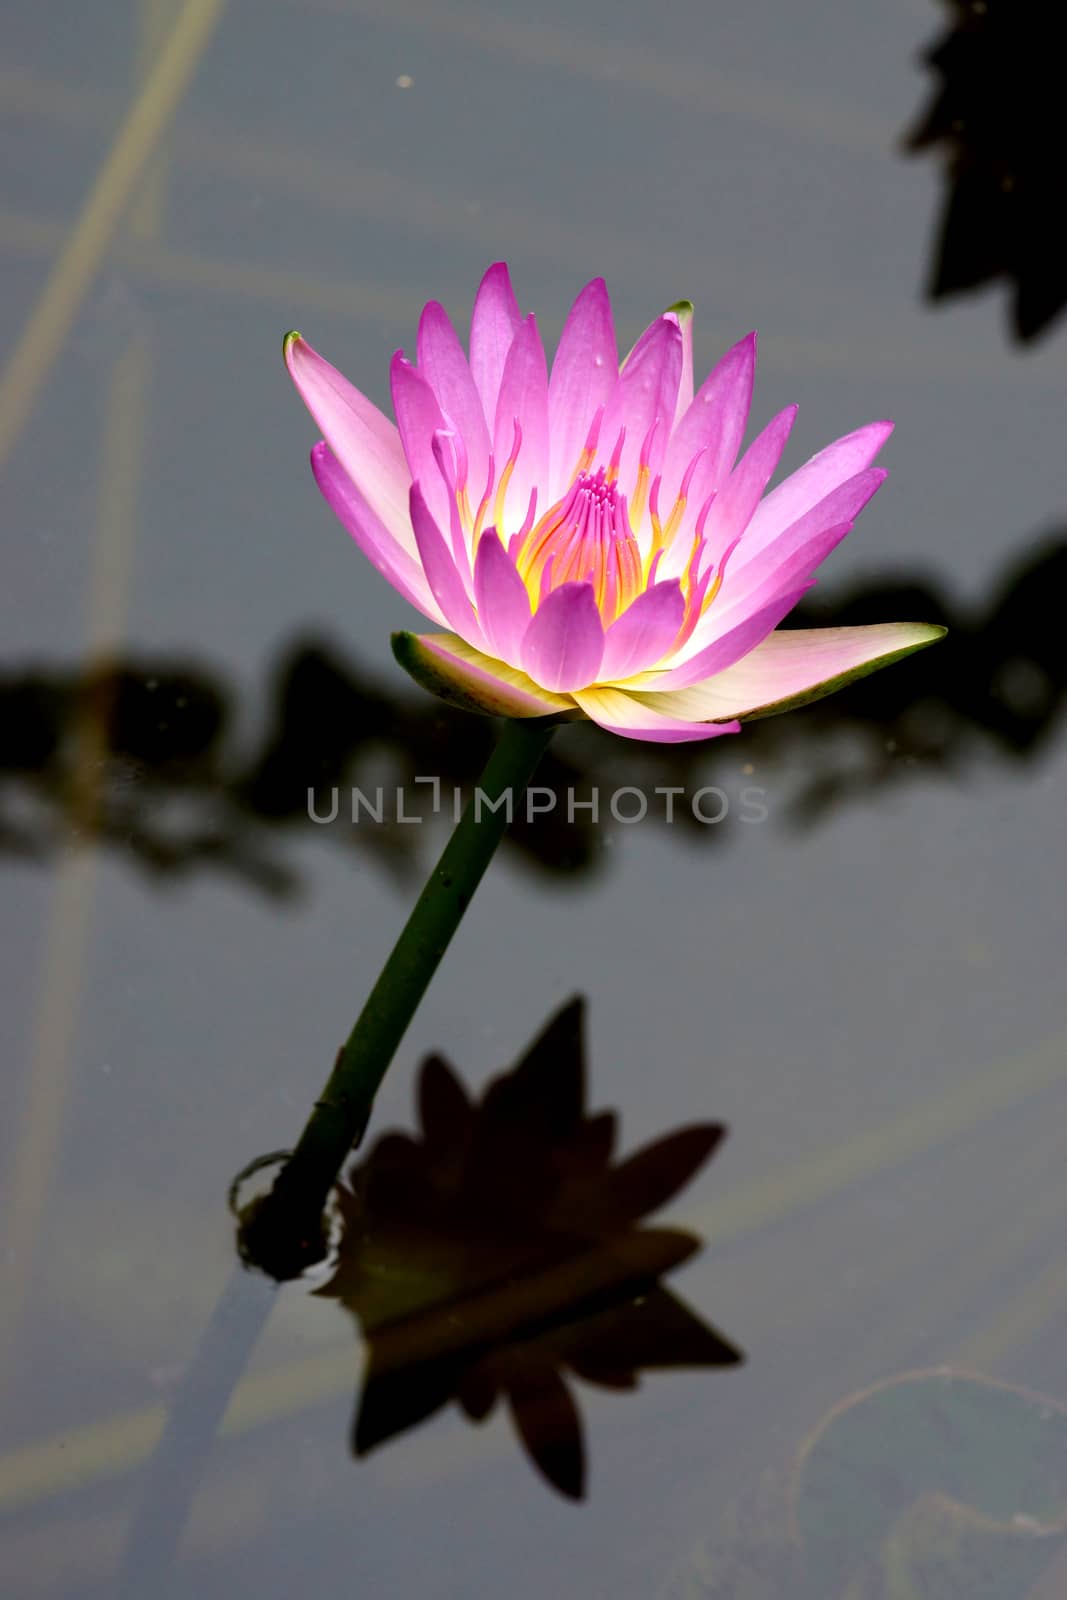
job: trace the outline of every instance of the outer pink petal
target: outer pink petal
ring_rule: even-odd
[[[755,588],[744,591],[735,604],[730,604],[725,589],[714,602],[688,641],[676,654],[673,665],[674,671],[693,659],[716,639],[740,626],[744,618],[764,612],[779,602],[780,597],[788,597],[789,608],[812,583],[814,572],[851,530],[852,523],[842,523],[826,528],[821,528],[773,567]]]
[[[685,604],[678,579],[655,585],[640,595],[606,631],[604,652],[598,675],[601,681],[610,683],[654,667],[665,655],[677,637],[685,616]]]
[[[887,475],[882,469],[870,468],[844,483],[766,546],[746,567],[740,560],[749,534],[746,533],[728,567],[724,588],[677,655],[677,664],[687,661],[727,627],[735,625],[742,616],[758,611],[782,594],[794,590],[811,578],[817,568],[851,530],[855,519]]]
[[[487,647],[493,655],[511,663],[519,660],[522,641],[532,619],[529,594],[510,557],[504,549],[494,528],[482,533],[478,546],[474,570],[475,600]]]
[[[414,554],[415,547],[408,517],[407,496],[411,479],[397,429],[366,397],[316,352],[297,332],[288,334],[284,343],[285,362],[300,394],[334,454],[374,514],[401,545]]]
[[[459,570],[438,525],[428,507],[421,484],[414,483],[410,492],[410,515],[426,580],[437,604],[449,626],[479,648],[484,647],[484,635],[476,617]]]
[[[481,398],[484,414],[490,426],[495,418],[499,389],[507,355],[521,320],[521,314],[512,288],[506,263],[500,262],[490,267],[483,278],[476,294],[471,320],[470,341],[470,364],[475,383]]]
[[[526,675],[478,651],[455,634],[423,635],[396,632],[392,639],[394,654],[401,665],[423,686],[447,701],[467,709],[495,715],[523,718],[550,716],[574,717],[579,715],[572,699],[551,694],[535,685]]]
[[[604,639],[603,627],[591,584],[571,582],[552,590],[538,608],[523,639],[521,653],[523,668],[536,683],[554,692],[565,692],[595,682],[603,655]]]
[[[423,495],[434,519],[441,528],[450,524],[449,493],[433,453],[433,440],[436,432],[447,431],[447,425],[430,384],[399,350],[392,359],[390,374],[393,403],[411,479],[421,485]]]
[[[652,690],[685,688],[726,669],[760,643],[794,607],[810,585],[806,584],[791,592],[779,595],[757,611],[747,614],[709,643],[689,660],[658,675],[655,681],[642,686]]]
[[[743,560],[749,560],[780,531],[790,526],[833,490],[871,464],[894,428],[891,421],[876,421],[839,439],[813,457],[769,494],[757,510],[747,531]]]
[[[585,443],[597,409],[607,404],[618,375],[618,357],[610,299],[603,279],[595,279],[585,286],[576,299],[564,325],[552,368],[549,386],[550,449],[549,503],[557,499],[566,488]]]
[[[791,406],[777,414],[756,438],[717,494],[704,527],[704,536],[710,558],[715,560],[748,526],[781,456],[797,415],[797,406]],[[691,500],[691,509],[697,510],[696,501]]]
[[[653,476],[658,472],[667,446],[668,435],[675,413],[682,362],[682,335],[675,317],[666,315],[657,319],[642,335],[625,361],[608,402],[599,438],[599,457],[604,461],[612,456],[621,428],[626,430],[618,482],[627,497],[633,494],[642,448],[654,422],[659,421],[650,458],[650,465]]]
[[[444,623],[445,619],[431,593],[421,566],[397,541],[370,507],[326,443],[322,441],[314,446],[311,453],[312,470],[323,497],[377,570],[415,607],[436,622]]]
[[[611,687],[596,687],[574,692],[573,698],[588,717],[610,732],[630,739],[659,743],[696,742],[739,731],[740,723],[727,724],[678,718],[663,714],[647,703],[650,697],[637,698],[619,689]]]
[[[691,301],[679,301],[666,314],[676,316],[682,336],[682,361],[675,415],[672,421],[672,428],[679,423],[690,407],[694,398],[694,375],[693,330],[694,307]]]
[[[690,502],[698,509],[710,493],[720,487],[732,469],[746,429],[752,394],[756,354],[756,333],[751,333],[726,352],[709,374],[672,435],[663,470],[664,489],[660,505],[669,510],[687,467],[699,450],[704,449],[691,486]]]
[[[522,322],[514,338],[503,369],[495,418],[494,455],[498,482],[513,449],[516,418],[521,426],[521,444],[506,494],[504,526],[508,532],[517,531],[526,516],[532,491],[537,489],[539,509],[544,512],[549,456],[548,410],[548,382],[546,360],[535,317],[531,315]]]
[[[419,371],[427,379],[448,422],[457,429],[462,439],[467,458],[469,491],[472,504],[477,505],[486,487],[490,447],[490,435],[480,397],[461,343],[444,308],[438,302],[430,302],[424,307],[418,328],[417,351]]]
[[[793,708],[818,699],[945,636],[946,629],[928,624],[889,623],[866,626],[775,631],[735,665],[692,687],[673,692],[643,694],[638,698],[665,713],[683,717],[748,720]]]
[[[723,612],[732,612],[739,604],[748,608],[752,594],[767,592],[768,584],[778,578],[777,589],[782,588],[798,552],[818,549],[814,542],[820,533],[843,526],[849,529],[888,475],[883,468],[869,468],[860,472],[826,496],[794,523],[765,544],[750,560],[744,561],[747,533],[729,564],[722,592],[718,602]]]

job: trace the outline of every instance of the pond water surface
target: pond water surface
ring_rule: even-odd
[[[1066,1403],[1067,1015],[1063,980],[1064,342],[1055,324],[1015,343],[1006,283],[931,305],[926,296],[945,197],[942,152],[904,149],[936,91],[923,55],[952,19],[921,0],[886,7],[662,4],[423,0],[99,0],[14,0],[0,47],[4,362],[0,436],[4,544],[0,846],[5,852],[0,1393],[0,1593],[7,1597],[371,1595],[375,1597],[810,1596],[878,1595],[884,1539],[903,1539],[914,1595],[926,1594],[923,1494],[981,1528],[961,1594],[1052,1596],[1067,1492],[1057,1407]],[[421,695],[392,662],[388,633],[418,621],[329,518],[306,469],[313,432],[280,364],[280,335],[294,324],[384,406],[389,359],[434,297],[465,322],[476,281],[501,256],[551,342],[582,282],[607,277],[623,349],[665,304],[693,298],[700,373],[751,327],[761,335],[754,423],[799,402],[786,469],[870,418],[893,416],[889,480],[804,605],[809,621],[939,620],[951,639],[846,695],[706,748],[641,748],[575,724],[559,731],[540,782],[581,796],[635,786],[650,802],[640,823],[555,814],[513,833],[494,864],[381,1092],[359,1162],[340,1267],[321,1293],[238,1275],[226,1189],[246,1162],[291,1143],[444,837],[448,819],[311,822],[307,790],[475,780],[489,730]],[[894,1378],[948,1367],[1011,1387],[897,1385],[863,1400],[871,1527],[805,1444],[842,1403]],[[577,995],[541,1063],[545,1081],[482,1096]],[[817,1506],[824,1577],[787,1578],[799,1506]],[[200,1343],[227,1284],[236,1306],[189,1401]],[[166,1414],[184,1404],[174,1481],[150,1467]],[[152,1504],[193,1495],[185,1529],[151,1523]],[[942,1411],[963,1442],[942,1461],[931,1443]],[[609,1176],[633,1152],[666,1139],[644,1167]],[[41,300],[57,261],[70,292]],[[657,786],[684,791],[670,825]],[[381,1380],[359,1398],[369,1350]]]

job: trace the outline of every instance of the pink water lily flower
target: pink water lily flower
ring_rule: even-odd
[[[312,450],[312,469],[324,497],[379,572],[444,632],[393,637],[398,660],[424,685],[458,704],[509,717],[583,716],[624,737],[663,742],[702,740],[738,730],[741,721],[802,704],[936,640],[945,630],[914,622],[809,630],[777,629],[886,476],[872,463],[892,427],[876,421],[836,441],[765,495],[794,422],[795,406],[779,412],[736,460],[747,424],[755,360],[754,333],[727,351],[694,396],[691,304],[679,303],[655,320],[619,365],[610,300],[601,278],[584,287],[568,315],[550,373],[535,318],[521,314],[504,263],[488,270],[475,296],[467,355],[442,305],[427,303],[417,333],[417,365],[398,351],[390,369],[396,426],[296,333],[284,341],[288,369],[324,437]]]

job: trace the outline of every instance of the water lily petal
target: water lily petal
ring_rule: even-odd
[[[439,302],[429,302],[422,311],[417,338],[418,369],[429,383],[446,420],[461,436],[467,459],[469,495],[475,507],[485,490],[491,444],[487,422],[465,352],[449,317]]]
[[[778,413],[756,438],[718,492],[704,527],[704,535],[709,553],[714,559],[747,529],[768,482],[776,468],[795,421],[798,409],[794,404]]]
[[[682,666],[718,637],[739,625],[744,617],[758,613],[775,603],[780,596],[797,596],[811,586],[815,571],[852,528],[851,521],[820,529],[800,544],[788,555],[768,569],[762,581],[750,590],[744,591],[736,603],[731,603],[725,589],[702,619],[690,640],[675,654],[673,666]]]
[[[478,615],[489,652],[507,661],[518,661],[523,639],[531,621],[531,607],[529,594],[510,557],[504,549],[495,529],[487,529],[480,537],[474,567],[474,589]]]
[[[407,496],[411,478],[397,428],[362,394],[297,333],[289,333],[284,342],[285,361],[295,385],[334,454],[374,514],[399,543],[414,556],[415,546],[408,516]]]
[[[810,585],[806,583],[796,589],[777,596],[758,610],[746,614],[732,626],[727,628],[689,660],[656,676],[656,681],[641,687],[661,689],[681,689],[721,672],[752,650],[788,615]]]
[[[555,693],[591,684],[596,678],[603,654],[604,632],[592,585],[588,583],[566,583],[551,591],[535,613],[522,642],[521,655],[523,668],[535,682]]]
[[[694,390],[693,324],[694,314],[694,304],[686,299],[673,304],[665,314],[676,319],[682,335],[682,360],[675,414],[671,424],[672,428],[681,420],[693,402]]]
[[[393,652],[397,660],[419,684],[452,704],[487,714],[523,718],[577,714],[573,700],[544,691],[521,672],[478,651],[455,634],[417,635],[407,632],[399,632],[392,635]]]
[[[477,619],[461,575],[446,541],[430,510],[420,483],[414,483],[410,492],[410,515],[424,572],[431,592],[449,626],[479,648],[484,646],[484,634]]]
[[[626,678],[655,666],[668,651],[679,633],[685,616],[685,602],[677,579],[656,584],[639,596],[606,631],[604,651],[598,675],[601,680],[608,683]]]
[[[647,703],[648,697],[638,698],[615,687],[595,687],[574,692],[573,698],[589,718],[608,731],[626,738],[657,743],[671,743],[705,741],[723,734],[740,731],[740,723],[702,722],[678,718],[663,714]]]
[[[721,486],[733,467],[747,424],[753,388],[757,338],[754,332],[731,347],[711,371],[673,432],[663,467],[664,492],[660,502],[669,509],[686,470],[698,451],[704,450],[691,483],[691,502],[698,510],[709,494]]]
[[[531,315],[521,323],[507,356],[501,379],[495,419],[494,454],[498,482],[514,447],[516,418],[521,428],[521,443],[506,492],[503,515],[493,509],[499,525],[511,532],[520,527],[527,513],[532,490],[537,489],[539,503],[546,490],[549,457],[548,382],[546,359],[535,317]]]
[[[434,519],[440,527],[448,527],[450,523],[449,493],[433,453],[434,433],[447,431],[447,425],[430,384],[399,350],[391,361],[390,378],[394,410],[412,481],[421,484],[423,495]]]
[[[508,352],[521,321],[521,313],[512,288],[507,265],[499,261],[489,268],[479,285],[472,312],[470,334],[470,367],[480,396],[485,417],[490,428],[495,418],[500,384]]]
[[[586,285],[576,299],[564,325],[552,367],[549,390],[550,444],[550,470],[549,491],[543,510],[563,493],[577,464],[597,410],[607,404],[618,375],[618,358],[611,304],[604,280],[599,278]]]
[[[678,651],[677,664],[688,660],[728,626],[734,626],[742,616],[756,611],[772,602],[777,595],[793,590],[810,579],[821,563],[851,530],[858,515],[887,476],[883,469],[869,467],[833,491],[764,549],[757,558],[744,567],[737,564],[747,533],[730,563],[721,593],[698,623],[689,641]]]
[[[915,623],[890,623],[836,628],[780,630],[771,633],[755,649],[727,669],[691,687],[675,691],[639,694],[637,698],[666,713],[682,717],[750,720],[788,710],[820,698],[943,637],[947,630],[940,626]]]
[[[600,434],[600,457],[608,460],[615,447],[620,431],[625,428],[626,434],[621,457],[618,481],[624,493],[631,495],[636,480],[641,451],[654,422],[661,422],[653,441],[649,463],[653,478],[659,470],[666,450],[669,430],[675,413],[682,363],[682,335],[677,320],[670,316],[661,316],[644,332],[625,361],[608,401]]]
[[[888,475],[883,468],[868,468],[859,472],[825,496],[795,522],[770,539],[755,555],[744,560],[747,534],[736,551],[736,565],[731,561],[722,594],[723,601],[729,605],[751,592],[769,576],[784,566],[797,550],[808,545],[813,537],[822,529],[848,523],[851,527]]]
[[[323,497],[375,568],[413,605],[434,621],[443,624],[445,619],[431,593],[422,567],[393,536],[374,512],[325,442],[321,441],[313,447],[311,454],[312,470]]]
[[[818,453],[769,493],[753,516],[746,533],[744,548],[737,551],[741,564],[750,560],[782,530],[789,527],[842,483],[870,465],[892,432],[894,423],[884,420],[871,423],[839,439]]]

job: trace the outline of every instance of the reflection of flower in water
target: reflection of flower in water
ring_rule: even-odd
[[[499,1395],[507,1399],[518,1434],[535,1464],[558,1490],[575,1498],[583,1493],[585,1470],[581,1420],[565,1371],[608,1389],[634,1389],[641,1369],[735,1365],[742,1356],[660,1284],[661,1276],[700,1249],[697,1237],[675,1229],[642,1227],[639,1220],[671,1198],[707,1160],[722,1136],[723,1128],[706,1124],[682,1129],[613,1165],[614,1113],[586,1114],[580,1000],[556,1015],[513,1070],[495,1079],[475,1104],[447,1063],[433,1056],[424,1064],[418,1093],[422,1135],[386,1134],[351,1173],[340,1198],[345,1224],[337,1273],[318,1293],[339,1299],[358,1320],[370,1348],[352,1446],[359,1456],[456,1399],[473,1421],[487,1417]]]

